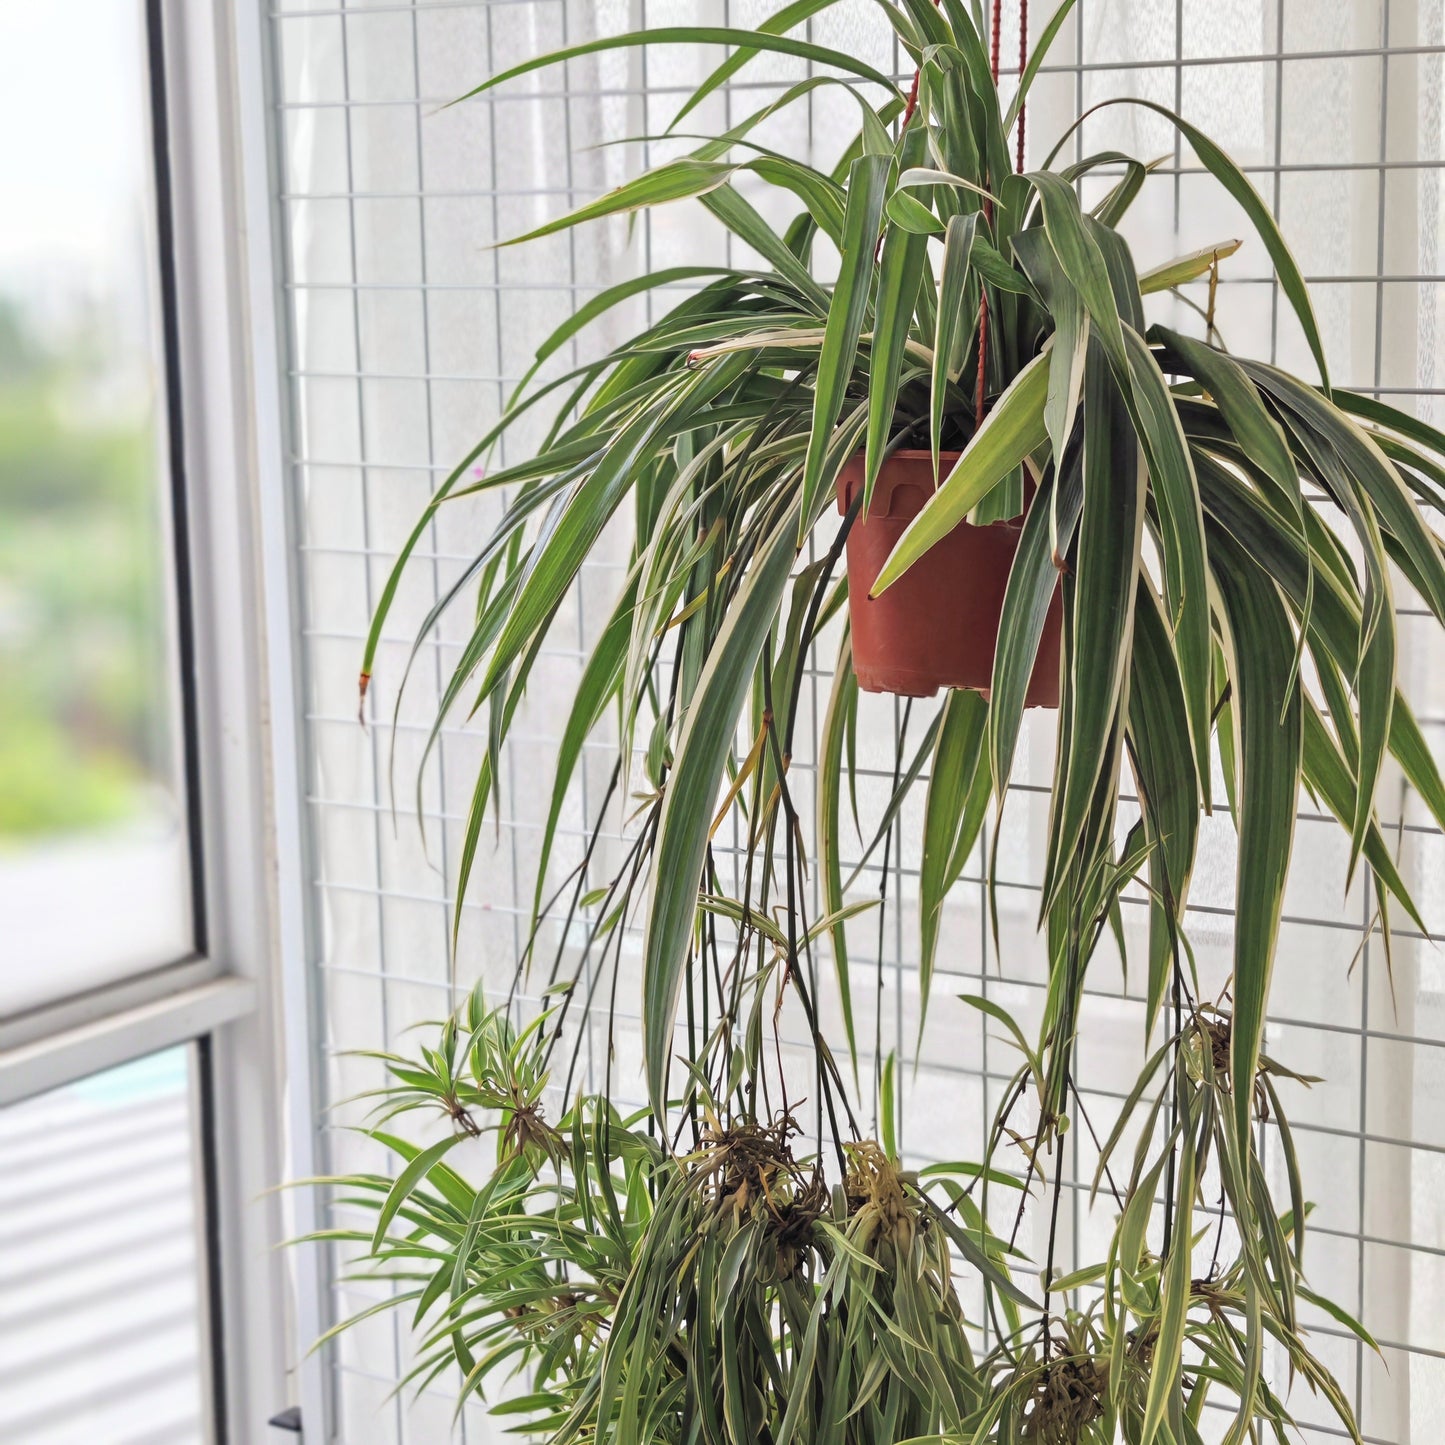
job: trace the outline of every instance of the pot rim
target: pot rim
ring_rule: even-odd
[[[928,468],[930,489],[937,495],[936,487],[945,482],[949,466],[965,453],[958,451],[941,451],[939,455],[939,472],[936,484],[932,475],[932,452],[928,449],[902,448],[885,458],[879,472],[879,484],[888,475],[891,464],[898,462],[924,465]],[[848,472],[855,467],[861,469],[865,463],[865,452],[861,449],[851,455],[835,482],[840,513],[847,510],[845,498],[859,483],[860,478],[856,470],[849,479]],[[1027,485],[1030,479],[1026,474],[1025,510],[1015,517],[998,519],[990,523],[977,524],[964,521],[959,524],[984,530],[1000,528],[1020,532],[1034,489]],[[890,515],[888,499],[901,479],[890,477],[883,496],[878,498],[884,516]]]
[[[933,453],[927,448],[900,448],[884,458],[883,465],[902,460],[931,462]],[[956,459],[964,455],[961,450],[944,449],[939,452],[940,465],[946,459]],[[859,458],[864,458],[865,452],[861,449],[853,455]]]

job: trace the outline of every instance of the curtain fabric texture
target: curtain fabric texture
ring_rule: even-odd
[[[375,1084],[374,1067],[344,1050],[406,1044],[404,1030],[451,1007],[450,977],[504,991],[526,932],[556,736],[592,634],[619,589],[626,537],[610,537],[559,620],[505,760],[499,824],[486,835],[452,960],[448,895],[484,732],[454,716],[415,783],[440,687],[458,655],[448,625],[419,651],[393,728],[393,709],[415,628],[485,537],[497,503],[474,500],[443,509],[404,582],[367,700],[368,729],[356,726],[356,675],[370,611],[395,553],[432,490],[484,432],[545,334],[591,294],[638,269],[725,261],[725,242],[700,206],[686,202],[634,227],[612,221],[515,249],[495,246],[668,155],[656,136],[719,54],[621,51],[538,73],[480,101],[441,107],[508,63],[603,32],[699,21],[754,26],[777,6],[756,0],[500,0],[325,10],[308,0],[282,0],[273,20],[278,221],[284,240],[293,491],[306,615],[295,620],[304,668],[314,951],[330,1099],[343,1100]],[[1275,209],[1313,287],[1335,378],[1441,423],[1445,349],[1441,328],[1442,5],[1426,0],[1079,0],[1028,106],[1028,163],[1040,166],[1079,111],[1125,96],[1178,108],[1230,150]],[[1339,1334],[1320,1343],[1375,1441],[1428,1441],[1445,1434],[1445,1131],[1437,1101],[1445,1090],[1445,956],[1427,940],[1397,935],[1391,980],[1364,887],[1344,891],[1347,839],[1304,799],[1277,966],[1268,1049],[1320,1083],[1292,1100],[1296,1142],[1315,1205],[1308,1266],[1319,1285],[1361,1314],[1384,1348],[1378,1360]],[[1024,1021],[1040,1009],[1043,948],[1032,935],[1053,753],[1053,717],[1027,720],[1017,791],[1001,823],[1002,949],[994,954],[976,865],[946,903],[939,972],[918,1068],[902,1068],[904,1149],[913,1163],[975,1152],[1010,1060],[954,995],[984,988]],[[1063,141],[1065,157],[1115,148],[1160,164],[1126,227],[1142,268],[1250,228],[1156,114],[1119,104],[1101,109]],[[447,1381],[414,1405],[384,1399],[405,1366],[407,1342],[388,1314],[331,1346],[340,1438],[381,1444],[449,1438]],[[911,1062],[916,1029],[917,831],[905,809],[882,934],[874,914],[857,923],[855,999],[878,997],[882,1043]],[[1142,1050],[1142,978],[1101,955],[1081,1035],[1081,1083],[1096,1128],[1105,1132]],[[1224,267],[1217,318],[1227,344],[1311,375],[1308,352],[1273,287],[1263,246],[1251,242]],[[1205,821],[1189,926],[1207,990],[1224,987],[1231,939],[1233,830],[1223,812]],[[1397,776],[1381,794],[1404,870],[1434,932],[1445,935],[1445,848]],[[921,738],[930,706],[869,697],[859,720],[860,812],[876,820],[890,791],[898,732]],[[847,93],[827,87],[756,135],[763,144],[831,161],[858,122]],[[1400,586],[1406,687],[1432,745],[1445,750],[1445,658]],[[810,21],[812,37],[896,71],[904,67],[876,5],[846,0]],[[800,61],[759,58],[689,123],[710,133],[762,105],[802,73]],[[558,882],[576,861],[608,780],[584,762],[550,869]],[[1086,1211],[1089,1161],[1073,1157],[1062,1268],[1094,1258],[1104,1222]],[[550,375],[626,335],[667,292],[613,312],[543,369]],[[368,1167],[367,1145],[335,1128],[345,1110],[318,1121],[334,1169]],[[623,1030],[614,1075],[641,1093],[639,1039]],[[795,764],[800,811],[811,809],[808,717]],[[808,710],[820,717],[836,647],[823,645]],[[470,1405],[462,1425],[470,1442],[503,1437]],[[357,1285],[336,1283],[338,1316],[369,1302]],[[1005,0],[1003,55],[1017,55],[1017,7]],[[1190,312],[1162,300],[1158,318],[1189,327]],[[869,867],[857,896],[877,894],[880,873]],[[625,831],[625,810],[615,805],[610,850]],[[1302,1420],[1326,1418],[1296,1389]],[[1127,933],[1143,941],[1142,906]]]

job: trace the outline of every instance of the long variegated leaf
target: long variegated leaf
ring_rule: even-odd
[[[1206,452],[1195,452],[1207,510],[1247,551],[1271,557],[1271,573],[1297,610],[1302,611],[1307,591],[1307,565],[1301,544],[1234,475],[1213,461]],[[1445,828],[1445,783],[1405,699],[1396,688],[1390,715],[1389,748],[1437,822]],[[1361,617],[1359,605],[1348,600],[1333,577],[1320,573],[1310,616],[1311,633],[1327,650],[1335,665],[1349,674],[1355,669]],[[1316,545],[1329,533],[1313,533]],[[1311,519],[1311,528],[1323,525]]]
[[[1338,743],[1330,734],[1314,703],[1306,698],[1303,737],[1303,776],[1308,786],[1343,825],[1352,827],[1358,786]],[[1417,928],[1424,932],[1429,931],[1396,865],[1377,823],[1372,818],[1363,846],[1364,855],[1378,882],[1400,902]]]
[[[905,531],[878,576],[870,595],[877,597],[898,579],[909,567],[956,526],[989,491],[1047,439],[1042,410],[1047,393],[1047,358],[1041,354],[1028,363],[1004,392],[948,476]]]
[[[1170,1251],[1162,1266],[1160,1307],[1156,1337],[1151,1358],[1144,1417],[1139,1437],[1140,1445],[1152,1445],[1161,1435],[1172,1400],[1176,1405],[1180,1394],[1186,1321],[1190,1302],[1192,1278],[1192,1223],[1197,1170],[1196,1148],[1193,1129],[1186,1126],[1179,1144],[1179,1162]],[[1161,1438],[1175,1438],[1170,1431]]]
[[[1055,327],[1049,343],[1049,388],[1045,411],[1045,421],[1054,458],[1062,458],[1073,428],[1081,396],[1090,329],[1085,310],[1076,287],[1065,274],[1042,229],[1036,227],[1014,237],[1014,250],[1051,313]],[[1061,550],[1056,539],[1055,552]]]
[[[740,48],[714,69],[692,93],[674,116],[668,127],[668,132],[675,132],[682,121],[708,97],[713,94],[757,54],[754,48]],[[837,0],[793,0],[793,3],[769,17],[756,27],[759,34],[779,35],[797,27],[837,2]]]
[[[1198,775],[1180,677],[1179,665],[1158,599],[1146,578],[1139,578],[1128,716],[1128,728],[1140,807],[1150,847],[1149,865],[1153,894],[1150,901],[1149,972],[1145,1021],[1146,1034],[1151,1030],[1163,1000],[1171,963],[1178,949],[1177,931],[1185,905],[1199,832]]]
[[[1236,1136],[1243,1157],[1250,1149],[1254,1078],[1258,1065],[1288,863],[1292,848],[1302,756],[1302,702],[1300,690],[1287,687],[1296,643],[1274,580],[1222,533],[1211,540],[1212,571],[1218,587],[1226,630],[1225,652],[1238,724],[1236,777],[1238,851],[1230,1071]]]
[[[803,502],[799,525],[811,514],[813,500],[823,482],[824,460],[854,364],[875,268],[874,256],[891,158],[868,155],[855,160],[850,173],[840,274],[830,304],[814,387],[814,407],[802,482]]]
[[[1105,258],[1085,223],[1076,193],[1061,177],[1049,172],[1033,172],[1028,177],[1039,197],[1045,233],[1066,277],[1072,283],[1110,359],[1121,376],[1126,374],[1122,331]]]
[[[1051,46],[1074,8],[1075,0],[1062,0],[1042,29],[1032,41],[1029,56],[1018,85],[1004,118],[1003,128],[1007,131],[1012,129]]]
[[[639,416],[617,439],[590,474],[580,484],[546,537],[546,546],[535,546],[527,573],[490,659],[482,695],[487,695],[535,633],[552,616],[598,537],[637,477],[639,467],[657,445],[665,425],[685,407],[702,407],[744,373],[745,357],[721,359],[710,376],[672,396],[665,395],[656,406]]]
[[[630,630],[635,587],[635,581],[625,591],[588,660],[579,683],[558,748],[552,795],[537,862],[533,920],[540,916],[551,850],[571,780],[588,735],[600,720],[610,699],[614,696],[623,669]],[[458,889],[459,905],[462,889]]]
[[[1082,461],[1076,450],[1065,459],[1062,480],[1052,468],[1045,476],[1026,515],[1002,604],[990,689],[990,754],[992,783],[1001,803],[1010,777],[1029,686],[1049,609],[1059,588],[1060,569],[1071,546],[1083,498]],[[1059,553],[1050,534],[1057,525]]]
[[[1129,370],[1131,411],[1149,468],[1151,488],[1159,510],[1167,616],[1175,650],[1198,774],[1207,806],[1209,795],[1210,674],[1211,660],[1210,612],[1206,581],[1207,555],[1202,512],[1190,452],[1170,394],[1149,347],[1132,328],[1124,329]]]
[[[675,1018],[696,917],[698,887],[724,765],[734,734],[738,713],[769,630],[773,626],[795,550],[799,510],[794,505],[766,539],[714,645],[686,720],[666,789],[655,853],[653,888],[644,937],[642,1014],[649,1098],[659,1118],[665,1117],[667,1076]]]
[[[852,1005],[846,925],[840,915],[844,907],[841,856],[841,794],[843,783],[845,744],[850,719],[856,716],[858,688],[851,662],[851,640],[845,635],[835,668],[832,689],[819,740],[817,785],[819,866],[826,913],[837,919],[830,931],[837,984],[852,1067],[857,1074],[857,1042]]]
[[[1076,573],[1070,583],[1075,601],[1068,751],[1053,792],[1044,903],[1051,902],[1085,830],[1085,824],[1105,776],[1118,766],[1117,751],[1110,743],[1126,682],[1144,513],[1144,476],[1139,464],[1138,443],[1101,345],[1093,343],[1088,357],[1084,410],[1083,503],[1078,530]]]
[[[963,342],[969,330],[964,314],[971,253],[977,232],[979,212],[950,217],[945,235],[943,260],[939,278],[930,408],[930,439],[935,479],[937,483],[943,418],[948,396],[948,384],[957,380],[961,369]]]
[[[731,232],[762,256],[809,301],[820,315],[827,310],[828,294],[815,280],[783,240],[766,222],[753,206],[729,183],[703,193],[701,199],[705,207],[720,219]]]
[[[927,252],[927,237],[889,226],[884,239],[879,266],[878,289],[868,375],[869,406],[865,448],[865,481],[863,513],[866,517],[896,411],[899,378]]]
[[[888,76],[844,52],[760,30],[733,29],[722,27],[685,26],[654,28],[603,37],[536,56],[496,74],[451,102],[455,105],[536,70],[611,50],[671,44],[738,46],[746,52],[748,60],[760,52],[772,52],[830,66],[882,86],[887,93],[897,94],[897,86]]]
[[[507,246],[520,245],[592,221],[702,195],[727,182],[737,167],[719,162],[709,162],[683,156],[632,179],[597,199],[502,243]]]
[[[1139,278],[1141,293],[1150,294],[1182,285],[1201,276],[1238,251],[1243,243],[1237,239],[1232,239],[1187,254],[1142,273]]]
[[[985,772],[983,800],[988,798],[984,748],[989,709],[979,693],[961,690],[949,693],[939,731],[925,803],[919,891],[921,946],[919,970],[920,1030],[927,1007],[943,902],[962,869],[982,821],[983,807],[976,802],[975,779],[981,767]]]
[[[1281,285],[1298,319],[1319,371],[1326,394],[1329,390],[1329,372],[1319,327],[1304,279],[1269,207],[1234,161],[1204,133],[1167,107],[1135,96],[1102,102],[1100,107],[1117,104],[1134,104],[1143,106],[1168,120],[1183,136],[1203,164],[1225,188],[1246,213],[1268,250]]]

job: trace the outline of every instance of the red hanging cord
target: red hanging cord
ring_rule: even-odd
[[[915,73],[900,124],[900,133],[905,130],[916,109],[919,91],[921,72],[921,68],[915,71]]]
[[[1019,84],[1022,85],[1028,61],[1028,0],[1020,0],[1019,73]],[[1023,173],[1025,165],[1025,120],[1026,102],[1020,102],[1017,127],[1017,153],[1016,169],[1019,174]]]

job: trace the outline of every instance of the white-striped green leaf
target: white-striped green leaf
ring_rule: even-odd
[[[1129,370],[1131,414],[1148,463],[1152,493],[1158,506],[1162,544],[1165,599],[1199,780],[1208,803],[1211,643],[1205,532],[1197,483],[1187,443],[1172,398],[1150,350],[1133,328],[1124,331]]]
[[[899,379],[927,252],[927,237],[891,225],[885,233],[879,266],[878,289],[868,375],[868,420],[865,449],[865,481],[863,514],[866,518],[894,419]]]
[[[649,1098],[660,1120],[665,1116],[667,1078],[674,1022],[693,934],[702,868],[725,761],[732,743],[739,711],[769,630],[773,627],[794,555],[798,519],[794,505],[765,541],[712,649],[682,731],[675,762],[667,781],[653,865],[653,890],[644,937],[642,1012]]]
[[[1030,54],[1017,88],[1003,120],[1004,131],[1012,130],[1025,103],[1032,85],[1054,41],[1074,7],[1075,0],[1062,0],[1043,28],[1033,40]]]
[[[702,203],[736,236],[761,255],[822,314],[828,307],[828,295],[797,257],[750,203],[729,183],[701,194]]]
[[[1322,340],[1307,287],[1298,266],[1268,206],[1234,161],[1204,133],[1168,108],[1155,102],[1135,97],[1125,97],[1102,104],[1138,104],[1162,116],[1179,130],[1204,165],[1245,211],[1269,252],[1281,285],[1300,323],[1319,371],[1326,394],[1329,390],[1329,373]]]
[[[991,778],[1001,804],[1009,782],[1028,690],[1048,612],[1059,586],[1060,564],[1071,546],[1083,498],[1082,465],[1076,452],[1065,460],[1062,481],[1053,467],[1046,474],[1025,517],[1002,606],[990,688],[990,740]],[[1058,527],[1058,552],[1050,533]]]
[[[841,1010],[853,1071],[857,1074],[857,1042],[852,1005],[846,925],[841,915],[844,907],[841,859],[841,793],[843,780],[845,743],[850,720],[856,716],[858,687],[851,660],[851,639],[845,634],[836,665],[831,693],[819,741],[817,786],[819,866],[826,912],[835,919],[830,932]]]
[[[1292,846],[1302,755],[1302,704],[1300,690],[1287,685],[1296,646],[1285,609],[1272,578],[1225,536],[1217,533],[1211,544],[1212,569],[1221,600],[1226,662],[1233,690],[1233,706],[1238,723],[1236,779],[1238,849],[1230,1078],[1235,1112],[1234,1125],[1241,1155],[1246,1157],[1251,1146],[1253,1082],[1258,1065],[1287,868]]]
[[[736,50],[710,73],[692,93],[670,122],[668,132],[675,132],[682,121],[708,97],[722,87],[745,65],[757,55],[757,49],[744,46]],[[794,0],[791,4],[766,19],[756,27],[758,33],[773,35],[785,34],[836,3],[836,0]]]
[[[1127,375],[1121,326],[1105,257],[1085,223],[1076,193],[1061,177],[1049,172],[1032,172],[1027,178],[1038,194],[1045,233],[1063,271],[1075,289],[1117,373]]]
[[[814,405],[802,483],[803,504],[799,520],[801,526],[811,514],[814,500],[824,481],[824,462],[853,369],[875,268],[874,255],[892,157],[865,155],[851,166],[840,274],[832,295],[814,385]]]
[[[1146,576],[1139,577],[1128,715],[1129,733],[1141,814],[1150,846],[1149,865],[1151,885],[1149,970],[1145,1022],[1146,1038],[1157,1018],[1178,946],[1177,931],[1184,912],[1199,830],[1199,780],[1176,656],[1159,601]]]
[[[940,911],[949,889],[958,880],[982,823],[989,793],[987,769],[982,764],[989,706],[978,693],[965,690],[951,691],[945,703],[925,801],[919,891],[921,942],[919,976],[921,1032],[927,1007],[940,926]],[[982,789],[977,786],[982,771]]]
[[[600,197],[563,215],[501,243],[506,246],[520,245],[592,221],[702,195],[726,183],[737,167],[721,162],[710,162],[683,156],[632,179]]]
[[[970,256],[977,231],[979,212],[953,216],[947,224],[942,265],[939,278],[930,411],[930,437],[935,484],[938,480],[941,434],[949,383],[957,381],[961,371],[964,344],[970,333],[971,322],[964,314],[970,268]]]
[[[1061,748],[1051,811],[1045,901],[1051,903],[1085,834],[1085,826],[1101,787],[1109,787],[1117,772],[1116,721],[1127,678],[1144,513],[1144,475],[1139,463],[1138,442],[1102,349],[1097,342],[1090,347],[1085,384],[1083,464],[1083,504],[1079,522],[1075,574],[1065,580],[1065,592],[1074,599],[1067,749]]]
[[[847,53],[765,31],[699,26],[653,28],[602,37],[533,57],[494,75],[450,103],[455,105],[517,78],[543,68],[611,50],[671,44],[690,46],[717,45],[740,47],[749,60],[760,52],[772,52],[830,66],[882,86],[889,94],[898,94],[896,84],[886,75]]]
[[[1170,1250],[1162,1265],[1160,1309],[1153,1352],[1150,1361],[1148,1388],[1139,1445],[1152,1445],[1165,1423],[1166,1411],[1178,1403],[1183,1349],[1192,1278],[1192,1224],[1197,1162],[1192,1128],[1185,1127],[1178,1146],[1178,1176]]]
[[[391,1186],[379,1211],[372,1242],[373,1251],[380,1250],[392,1219],[448,1152],[464,1139],[465,1134],[450,1135],[427,1148],[414,1153]]]
[[[1047,439],[1042,410],[1047,393],[1047,358],[1041,355],[1030,361],[1003,393],[948,476],[910,524],[883,567],[870,595],[877,597],[962,520],[989,491]]]
[[[1142,294],[1150,294],[1182,285],[1208,272],[1220,262],[1236,253],[1243,243],[1237,239],[1231,239],[1187,254],[1142,273],[1138,279]]]

